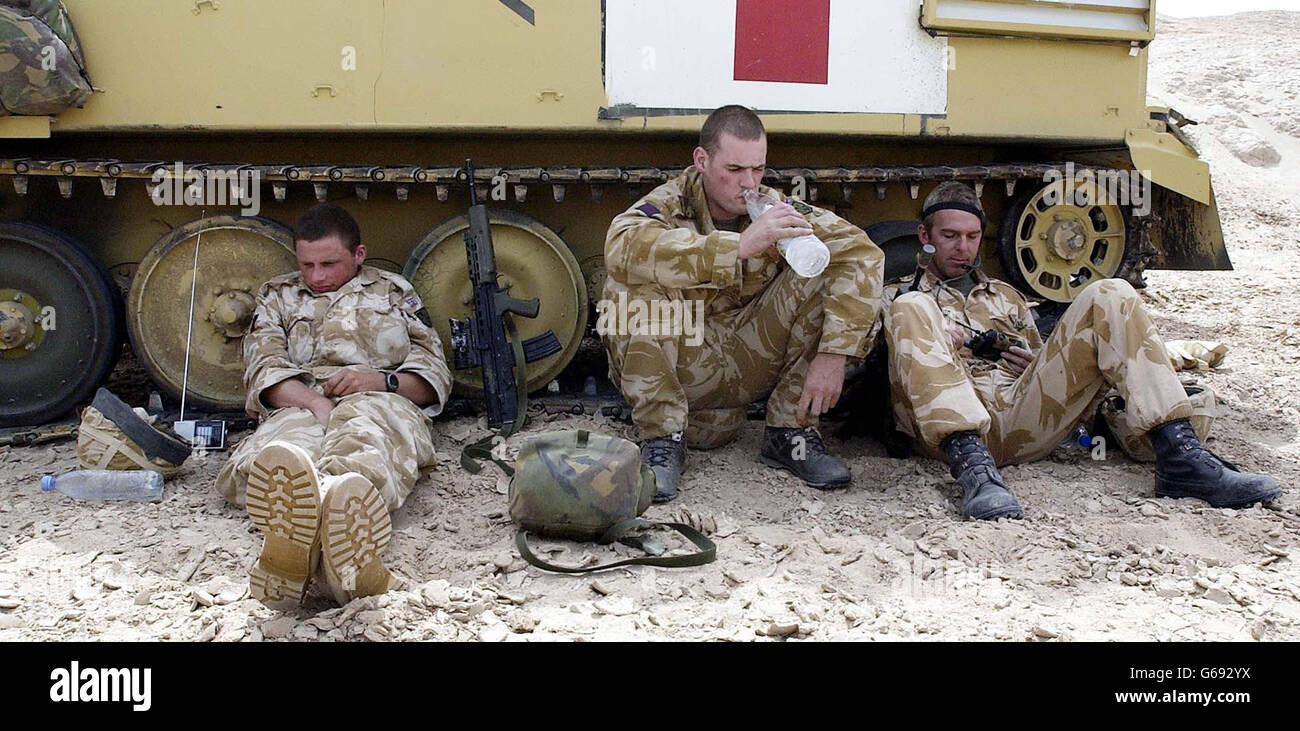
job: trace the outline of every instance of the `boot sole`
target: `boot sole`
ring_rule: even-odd
[[[792,468],[779,460],[764,455],[760,455],[760,461],[764,464],[770,467],[788,472],[800,479],[812,488],[825,490],[845,488],[850,486],[852,482],[851,476],[845,480],[820,483],[813,482],[806,479],[801,476]]]
[[[316,473],[310,456],[302,449],[287,443],[273,442],[261,450],[252,463],[246,490],[246,509],[253,523],[264,535],[264,544],[257,563],[250,573],[250,596],[265,603],[303,600],[319,551],[320,501]]]
[[[1155,493],[1157,497],[1165,497],[1177,499],[1189,498],[1200,500],[1216,508],[1228,508],[1232,509],[1249,507],[1256,504],[1267,504],[1279,498],[1282,492],[1280,488],[1272,488],[1261,490],[1255,495],[1242,500],[1227,502],[1220,501],[1218,502],[1212,501],[1202,495],[1179,490],[1175,487],[1171,489],[1157,489]]]
[[[988,512],[984,514],[968,516],[969,520],[995,520],[1000,518],[1023,519],[1023,509],[1002,509]]]
[[[327,492],[323,514],[323,565],[326,582],[336,601],[343,605],[357,597],[386,593],[394,583],[393,577],[380,558],[391,537],[392,527],[386,504],[368,480],[356,473],[340,476]]]

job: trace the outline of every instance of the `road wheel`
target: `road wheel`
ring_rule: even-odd
[[[549,228],[528,216],[506,209],[489,210],[489,219],[500,285],[509,286],[511,296],[522,299],[539,298],[540,304],[538,318],[513,317],[522,339],[553,330],[561,345],[561,351],[527,364],[527,389],[531,392],[544,387],[560,373],[578,351],[589,313],[583,272],[567,245]],[[453,363],[449,318],[461,319],[472,315],[472,293],[463,234],[468,228],[468,217],[462,214],[439,225],[427,234],[408,257],[403,273],[417,291],[429,313],[440,338],[449,364]],[[482,395],[481,369],[453,370],[454,392],[473,399]]]
[[[188,337],[190,355],[186,407],[212,411],[242,411],[245,398],[243,380],[242,339],[251,320],[259,287],[272,277],[296,270],[291,230],[277,222],[257,217],[214,216],[190,222],[167,233],[150,249],[135,272],[127,300],[128,328],[133,349],[142,366],[164,392],[179,400],[185,372]],[[190,334],[191,287],[195,280],[193,330]],[[199,258],[195,268],[196,244]]]
[[[1071,302],[1085,286],[1097,280],[1115,276],[1123,262],[1126,236],[1123,214],[1119,206],[1096,203],[1106,197],[1094,181],[1062,180],[1029,192],[1013,202],[1006,212],[999,237],[999,257],[1004,270],[1010,281],[1028,295],[1058,302]]]
[[[79,244],[62,233],[30,223],[0,222],[0,370],[0,426],[24,426],[50,422],[91,397],[95,389],[104,382],[114,366],[121,346],[121,298],[106,272]]]

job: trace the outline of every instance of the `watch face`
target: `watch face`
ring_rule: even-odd
[[[399,386],[399,382],[396,373],[391,373],[386,374],[386,387],[389,392],[396,392]]]

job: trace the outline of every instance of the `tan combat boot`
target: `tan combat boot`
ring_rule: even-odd
[[[339,604],[343,605],[358,597],[385,593],[396,586],[397,581],[383,564],[381,556],[391,537],[392,527],[387,507],[368,479],[356,473],[346,473],[339,476],[327,476],[321,531],[323,541],[321,570],[330,593]]]
[[[255,526],[264,534],[264,544],[257,563],[250,572],[250,592],[252,597],[268,604],[285,601],[302,602],[320,554],[320,494],[319,481],[310,455],[303,449],[287,442],[273,441],[261,450],[253,461],[246,490],[246,509]]]

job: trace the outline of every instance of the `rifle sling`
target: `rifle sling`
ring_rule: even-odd
[[[706,536],[690,526],[682,523],[650,522],[639,519],[631,519],[617,524],[609,530],[602,539],[602,543],[613,534],[625,531],[638,525],[657,525],[673,529],[684,536],[700,550],[689,554],[670,556],[647,556],[626,559],[602,565],[587,567],[568,567],[550,563],[536,556],[528,546],[526,529],[519,529],[516,534],[516,546],[524,560],[536,567],[555,572],[574,574],[591,572],[632,565],[645,565],[674,568],[704,565],[716,559],[716,545]]]
[[[516,392],[516,418],[503,424],[501,428],[476,442],[465,446],[462,450],[460,460],[462,468],[473,474],[477,474],[483,469],[479,460],[491,460],[508,476],[512,477],[515,473],[513,467],[503,460],[492,454],[493,447],[523,427],[527,414],[526,366],[522,341],[510,313],[506,312],[501,315],[507,337],[514,353],[515,365],[514,369]]]

